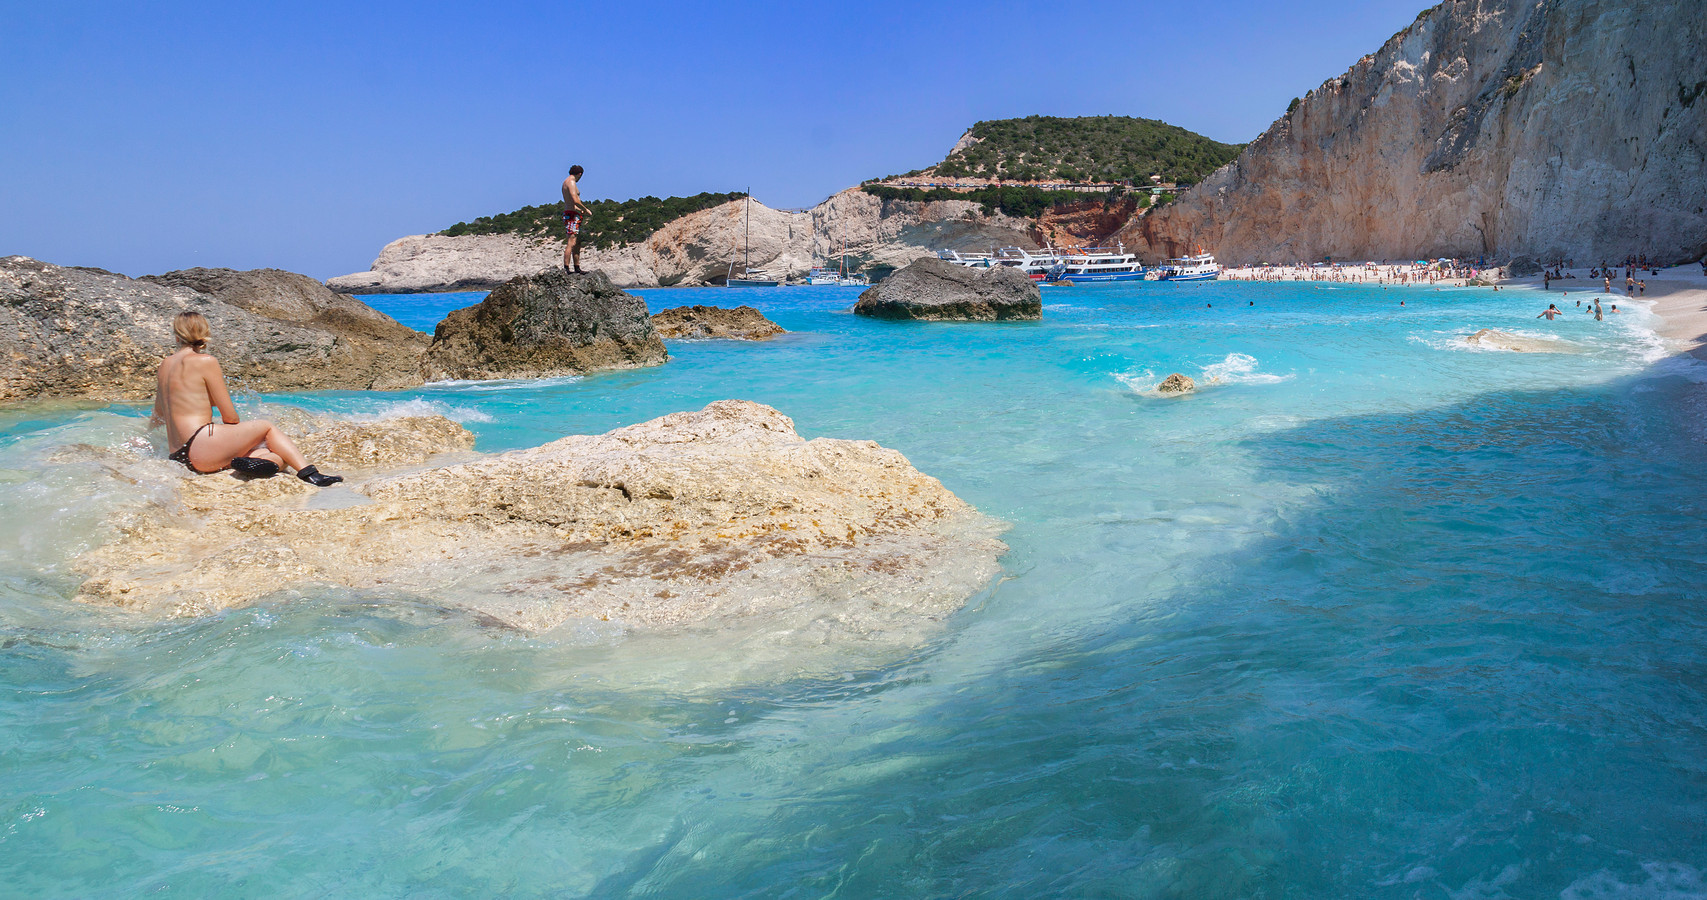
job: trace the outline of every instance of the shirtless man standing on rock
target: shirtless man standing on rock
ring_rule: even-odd
[[[565,205],[563,214],[567,241],[564,253],[564,268],[575,273],[583,273],[580,264],[580,230],[586,217],[590,216],[590,209],[582,202],[578,188],[578,181],[584,171],[578,163],[570,168],[568,177],[562,182],[562,193]]]

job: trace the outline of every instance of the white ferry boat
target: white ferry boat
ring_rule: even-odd
[[[937,256],[945,261],[969,267],[985,268],[997,266],[1018,268],[1035,281],[1103,282],[1141,280],[1146,274],[1136,255],[1125,252],[1123,245],[1116,248],[1046,248],[1033,252],[1012,246],[990,254],[965,254],[951,250],[938,251]]]
[[[1196,281],[1217,279],[1221,271],[1221,267],[1210,253],[1182,258],[1166,260],[1156,271],[1158,280],[1175,281]]]

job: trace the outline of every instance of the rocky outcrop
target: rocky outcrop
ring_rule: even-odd
[[[1527,337],[1493,329],[1482,329],[1464,338],[1467,343],[1486,349],[1517,352],[1552,353],[1565,353],[1576,352],[1576,347],[1563,341]]]
[[[357,378],[376,388],[404,387],[419,383],[418,361],[430,338],[352,298],[335,293],[320,282],[303,275],[275,269],[249,270],[193,268],[137,279],[198,291],[250,312],[279,321],[290,322],[339,335],[340,343],[335,364],[356,370]]]
[[[679,413],[598,436],[578,436],[456,465],[379,477],[342,489],[364,502],[323,509],[304,502],[315,490],[287,477],[244,482],[228,476],[176,476],[177,490],[127,524],[115,541],[78,559],[84,600],[145,611],[188,615],[225,608],[304,585],[323,584],[424,598],[473,611],[487,621],[538,631],[568,622],[614,620],[630,626],[658,628],[758,616],[794,620],[815,635],[829,623],[878,637],[902,623],[941,618],[991,579],[1004,546],[995,538],[1001,529],[897,454],[870,441],[799,438],[790,420],[772,408],[741,401],[720,401],[696,412]]]
[[[730,309],[699,305],[667,309],[652,316],[652,324],[663,339],[711,339],[766,340],[786,331],[751,306],[742,306]]]
[[[1124,227],[1115,237],[1155,258],[1204,247],[1232,264],[1321,259],[1389,259],[1442,256],[1575,260],[1578,267],[1641,252],[1680,263],[1707,254],[1707,72],[1700,63],[1707,27],[1699,0],[1459,0],[1434,7],[1339,78],[1324,83],[1273,125],[1237,158],[1173,203]]]
[[[668,355],[651,322],[643,301],[616,288],[601,271],[577,276],[558,267],[536,275],[514,278],[495,289],[479,305],[453,311],[437,326],[432,343],[421,362],[421,371],[426,380],[465,379],[540,378],[663,364]]]
[[[315,417],[311,423],[293,432],[299,450],[313,463],[330,471],[394,469],[422,464],[441,455],[473,450],[475,436],[461,425],[441,415],[392,417],[370,422],[348,422]]]
[[[1195,382],[1190,378],[1179,373],[1173,373],[1156,386],[1156,391],[1163,394],[1178,393],[1183,393],[1194,391],[1196,387]]]
[[[642,243],[601,250],[583,249],[583,267],[605,271],[615,284],[640,287],[721,284],[732,262],[750,256],[751,267],[785,277],[803,277],[816,261],[838,259],[845,248],[853,265],[884,273],[943,248],[978,250],[1009,246],[1036,248],[1031,221],[998,214],[986,215],[979,204],[965,201],[884,201],[857,189],[848,189],[805,212],[791,212],[735,201],[675,219]],[[398,293],[488,289],[515,277],[561,267],[563,242],[506,235],[459,236],[421,235],[402,238],[386,246],[369,271],[332,278],[327,286],[344,293]]]
[[[232,390],[287,391],[329,389],[389,389],[421,383],[416,360],[424,347],[424,337],[393,322],[383,327],[378,312],[353,313],[343,307],[328,307],[304,318],[275,318],[185,286],[133,279],[96,269],[62,267],[18,256],[0,259],[0,401],[55,398],[144,399],[154,395],[157,363],[177,347],[170,323],[177,313],[193,309],[208,317],[212,333],[210,351],[218,357]],[[257,281],[277,281],[264,273],[234,273],[254,276]]]
[[[885,319],[947,321],[1037,320],[1041,318],[1041,296],[1037,285],[1018,269],[1006,267],[971,268],[925,256],[861,294],[853,310],[856,314]]]

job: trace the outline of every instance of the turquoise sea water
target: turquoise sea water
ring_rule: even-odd
[[[1048,289],[1043,324],[883,324],[850,316],[851,288],[643,291],[651,306],[753,303],[793,333],[770,343],[674,343],[666,367],[550,382],[451,384],[392,394],[331,393],[266,399],[359,416],[434,409],[462,420],[490,452],[611,428],[732,396],[768,403],[793,416],[802,435],[877,439],[1011,527],[1003,576],[917,650],[886,654],[827,648],[768,678],[729,679],[745,647],[713,627],[659,637],[616,632],[532,637],[484,628],[420,598],[305,590],[204,619],[157,621],[74,603],[73,557],[119,527],[138,488],[55,454],[72,443],[119,446],[143,433],[133,406],[0,412],[0,894],[11,896],[1286,897],[1689,897],[1707,894],[1707,449],[1687,432],[1678,399],[1700,370],[1661,360],[1645,314],[1539,322],[1536,293],[1227,283]],[[1558,355],[1475,351],[1458,338],[1484,326],[1560,339]],[[372,298],[413,326],[430,330],[444,299]],[[1159,399],[1148,389],[1175,370],[1199,381],[1196,395]]]

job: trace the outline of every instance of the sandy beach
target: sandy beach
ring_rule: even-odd
[[[1699,264],[1690,263],[1660,270],[1658,275],[1645,276],[1647,291],[1633,300],[1650,302],[1652,311],[1664,320],[1658,331],[1681,353],[1686,353],[1707,361],[1707,277],[1702,274]],[[1574,279],[1554,280],[1548,293],[1566,293],[1587,296],[1612,296],[1615,302],[1626,297],[1621,285],[1622,277],[1614,278],[1614,291],[1601,291],[1601,280],[1580,276]],[[1526,286],[1542,289],[1542,278],[1535,276],[1501,281],[1502,285]]]

